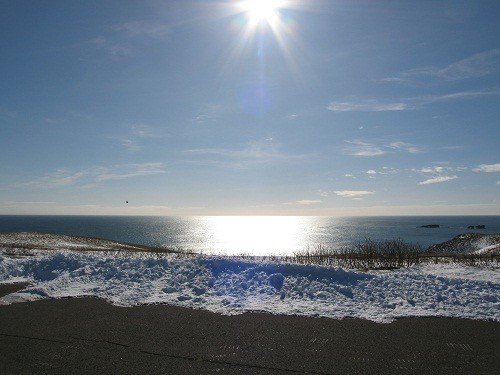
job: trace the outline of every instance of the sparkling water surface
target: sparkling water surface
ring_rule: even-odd
[[[199,252],[233,255],[243,254],[252,255],[277,255],[292,254],[296,251],[321,245],[328,248],[337,248],[367,239],[378,240],[400,239],[426,247],[432,244],[446,241],[459,234],[471,232],[484,233],[500,233],[500,216],[461,216],[369,217],[318,217],[296,216],[224,216],[178,217],[108,216],[14,216],[0,216],[0,231],[6,232],[19,231],[31,231],[95,237],[165,248],[173,248]],[[485,229],[468,229],[468,226],[485,225]],[[440,228],[424,228],[420,226],[438,224]]]

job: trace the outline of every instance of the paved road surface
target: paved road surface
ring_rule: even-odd
[[[334,320],[252,313],[229,317],[202,311],[160,305],[126,308],[113,306],[99,299],[75,299],[49,300],[4,306],[0,306],[0,374],[7,374],[211,374],[500,374],[500,323],[442,318],[402,319],[390,324],[379,324],[357,319]],[[0,286],[0,294],[14,291],[16,286]]]

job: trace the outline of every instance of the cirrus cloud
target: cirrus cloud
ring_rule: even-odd
[[[373,191],[359,190],[344,190],[340,191],[334,191],[335,194],[341,197],[345,198],[356,199],[360,199],[368,195],[374,194],[374,192]]]
[[[400,111],[409,109],[408,104],[400,102],[388,102],[384,103],[376,101],[372,101],[360,102],[334,102],[330,103],[327,107],[328,110],[336,112],[373,112],[396,111]]]
[[[412,144],[405,142],[400,141],[396,141],[381,143],[382,142],[375,143],[371,142],[367,142],[363,140],[355,140],[348,141],[344,141],[350,145],[344,149],[344,153],[347,155],[369,157],[379,156],[390,153],[402,152],[406,152],[413,154],[422,152],[422,149]]]
[[[458,176],[454,175],[450,176],[439,176],[431,178],[421,182],[419,182],[419,185],[425,185],[439,183],[450,181],[458,178]]]
[[[151,162],[151,163],[126,164],[107,166],[97,166],[91,167],[77,171],[72,171],[65,169],[58,169],[50,173],[32,180],[22,185],[37,188],[60,188],[70,186],[92,186],[97,183],[115,180],[120,180],[138,177],[142,177],[167,173],[164,163]]]
[[[395,76],[384,78],[381,82],[409,83],[418,81],[421,82],[423,78],[434,79],[439,79],[445,81],[456,81],[481,77],[493,74],[499,71],[500,55],[500,49],[492,49],[469,56],[457,61],[453,62],[446,66],[441,68],[433,66],[426,66],[405,71]]]

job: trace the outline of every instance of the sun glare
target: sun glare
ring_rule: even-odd
[[[231,21],[231,30],[237,33],[233,49],[228,60],[232,63],[240,58],[245,50],[249,48],[256,48],[260,66],[263,72],[263,65],[267,63],[266,59],[268,59],[266,51],[278,45],[288,65],[296,76],[300,76],[296,57],[294,51],[299,47],[297,38],[298,28],[294,18],[296,11],[301,9],[300,5],[303,0],[249,0],[245,1],[236,1],[231,4],[231,14],[233,17]]]
[[[241,3],[241,8],[247,13],[249,20],[251,24],[257,24],[261,22],[265,22],[269,24],[273,24],[275,22],[279,15],[277,11],[283,4],[283,1],[275,0],[249,0]]]
[[[214,217],[203,217],[199,219],[204,229],[205,243],[215,253],[220,252],[233,255],[250,254],[261,256],[272,254],[283,254],[306,248],[309,238],[307,228],[310,228],[310,222],[312,218],[304,217],[243,216],[218,216]]]

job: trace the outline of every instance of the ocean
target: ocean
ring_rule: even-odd
[[[248,216],[159,217],[129,216],[30,216],[0,215],[0,232],[36,231],[50,233],[95,237],[130,243],[166,248],[172,248],[211,254],[237,255],[242,254],[259,256],[292,254],[296,251],[322,246],[328,248],[337,248],[368,239],[378,241],[398,239],[419,245],[423,248],[448,240],[459,234],[472,232],[483,233],[500,233],[500,216],[438,216],[370,217]],[[484,229],[469,229],[468,226],[484,225]],[[438,224],[439,228],[426,228],[421,226]]]

